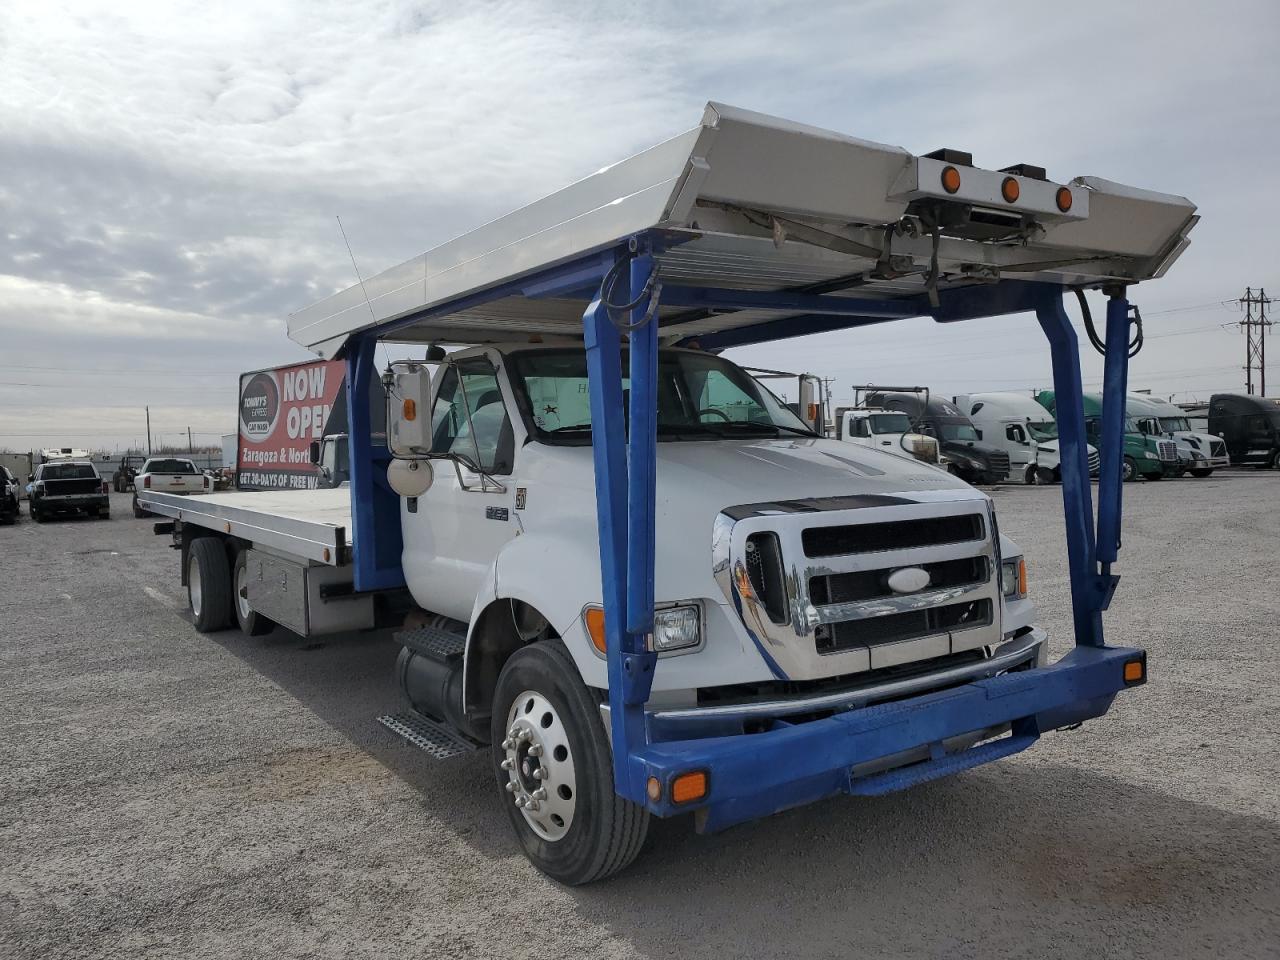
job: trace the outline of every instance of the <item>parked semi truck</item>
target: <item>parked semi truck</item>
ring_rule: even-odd
[[[971,419],[981,441],[987,445],[1003,448],[1009,458],[1010,466],[1008,479],[1026,483],[1055,483],[1061,481],[1061,460],[1057,443],[1058,429],[1052,417],[1039,403],[1027,395],[1008,392],[997,392],[956,396],[953,403]],[[1097,476],[1101,461],[1095,448],[1088,446],[1090,476]]]
[[[959,150],[923,155],[712,103],[695,128],[289,317],[289,336],[326,359],[341,357],[348,375],[350,483],[344,488],[177,497],[143,491],[146,508],[171,518],[156,531],[173,537],[198,630],[218,630],[233,617],[251,634],[273,619],[305,634],[369,626],[398,601],[409,609],[396,676],[412,708],[383,722],[438,758],[483,749],[519,845],[538,868],[567,884],[593,881],[627,866],[642,846],[650,817],[688,814],[707,832],[828,796],[884,794],[1013,754],[1048,733],[1106,713],[1117,694],[1146,680],[1145,652],[1105,642],[1101,614],[1111,600],[1119,539],[1124,350],[1108,352],[1098,523],[1094,528],[1075,335],[1061,301],[1069,283],[1105,289],[1109,336],[1128,334],[1127,287],[1162,274],[1181,251],[1196,217],[1189,201],[1090,178],[1054,183],[1035,167],[984,170]],[[991,498],[928,464],[822,438],[717,350],[923,314],[941,322],[1033,310],[1049,338],[1056,376],[1075,649],[1054,663],[1036,621],[1020,549],[998,531]],[[375,432],[369,403],[376,384],[385,394],[386,434]],[[378,373],[374,351],[384,345],[398,360]]]
[[[1141,432],[1148,436],[1173,440],[1176,444],[1180,471],[1184,471],[1196,478],[1207,478],[1216,470],[1230,465],[1226,444],[1222,439],[1194,429],[1184,411],[1174,404],[1146,394],[1130,393],[1127,402],[1127,410]]]
[[[951,472],[973,484],[994,484],[1006,479],[1011,471],[1009,454],[998,446],[982,441],[973,424],[951,401],[935,395],[906,392],[873,392],[868,395],[868,403],[873,406],[906,414],[910,418],[913,432],[923,434],[936,440]]]
[[[1139,427],[1136,419],[1127,410],[1127,397],[1123,414],[1124,436],[1124,453],[1120,466],[1122,478],[1126,481],[1140,479],[1156,480],[1176,476],[1181,466],[1174,440],[1144,433]],[[1083,394],[1083,405],[1087,435],[1091,442],[1100,443],[1103,427],[1104,402],[1101,394]],[[1037,402],[1057,418],[1055,392],[1050,389],[1038,392]]]
[[[917,430],[910,416],[900,410],[892,410],[867,402],[867,396],[888,390],[898,393],[915,393],[927,401],[929,390],[923,387],[883,387],[854,385],[854,402],[850,405],[836,405],[833,434],[838,440],[910,457],[944,468],[950,468],[950,461],[940,454],[938,439]]]
[[[1280,401],[1263,397],[1235,394],[1213,394],[1208,409],[1208,429],[1209,433],[1223,439],[1232,463],[1266,469],[1280,469]]]

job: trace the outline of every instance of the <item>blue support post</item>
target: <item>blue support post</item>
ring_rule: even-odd
[[[610,718],[615,790],[621,795],[643,804],[645,796],[644,767],[634,758],[647,743],[644,710],[652,678],[654,655],[645,650],[645,637],[628,630],[629,568],[632,561],[643,562],[646,545],[639,543],[640,558],[633,557],[629,548],[629,528],[631,522],[627,427],[624,417],[621,363],[621,338],[605,304],[605,293],[610,293],[616,302],[629,300],[630,276],[624,272],[611,292],[602,288],[583,315],[592,423],[592,439],[609,686]],[[650,618],[652,614],[653,545],[652,538],[653,487],[642,463],[638,473],[634,507],[637,529],[644,531],[643,513],[648,512],[647,576]],[[632,405],[645,401],[653,405],[655,379],[644,372],[656,366],[656,321],[652,352],[641,362],[650,365],[633,379],[632,389],[639,385],[641,398],[632,397]],[[637,438],[633,455],[651,466],[656,454],[652,412],[643,418],[649,426],[647,462],[644,443],[633,420],[631,433]],[[643,262],[636,270],[647,270]]]
[[[1122,498],[1123,485],[1122,476],[1129,340],[1129,303],[1121,293],[1108,299],[1105,341],[1106,347],[1101,441],[1097,549],[1097,559],[1103,566],[1103,575],[1109,575],[1109,566],[1116,561],[1121,538]]]
[[[627,631],[643,638],[653,631],[655,564],[656,449],[658,326],[656,315],[649,323],[630,332],[630,382],[628,448],[628,562]],[[646,253],[631,261],[631,291],[643,290],[652,275],[654,260]],[[631,324],[638,323],[648,306],[646,301],[632,311]],[[649,689],[645,683],[645,701]]]
[[[1104,642],[1101,616],[1102,600],[1095,558],[1096,544],[1087,452],[1080,366],[1077,337],[1062,303],[1060,288],[1051,288],[1049,295],[1036,306],[1037,319],[1050,343],[1055,393],[1055,416],[1058,424],[1063,496],[1074,624],[1077,645],[1102,646]]]
[[[386,446],[373,443],[370,402],[376,374],[375,354],[377,339],[372,336],[354,337],[346,349],[350,479],[349,490],[352,511],[353,577],[356,591],[370,591],[402,587],[405,583],[401,565],[402,539],[400,523],[400,498],[387,486],[385,469],[390,457]]]

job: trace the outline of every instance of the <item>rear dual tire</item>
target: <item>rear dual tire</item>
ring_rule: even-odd
[[[617,795],[613,785],[612,753],[602,720],[599,699],[583,684],[576,665],[561,640],[545,640],[525,645],[507,660],[497,682],[491,719],[492,761],[502,801],[525,854],[540,871],[566,885],[580,885],[605,878],[628,866],[641,851],[647,832],[649,813],[642,807]],[[528,810],[528,801],[538,789],[549,793],[536,810]]]
[[[200,537],[190,543],[188,551],[188,597],[196,629],[203,634],[224,629],[229,625],[232,608],[232,583],[230,567],[222,541],[214,537]]]
[[[243,633],[248,636],[261,636],[270,632],[274,626],[273,622],[252,609],[246,596],[248,579],[247,550],[241,550],[236,557],[232,574],[232,608],[237,623]]]

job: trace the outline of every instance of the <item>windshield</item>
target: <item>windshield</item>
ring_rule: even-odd
[[[1163,430],[1170,433],[1183,432],[1191,432],[1191,427],[1187,418],[1183,417],[1166,417],[1159,420],[1160,424]]]
[[[869,417],[872,433],[877,434],[903,434],[911,431],[911,419],[905,414],[895,413],[893,414],[874,414]]]
[[[1056,423],[1052,420],[1048,421],[1032,422],[1028,421],[1026,426],[1033,439],[1039,442],[1047,441],[1056,439],[1058,435]]]
[[[657,432],[659,441],[735,439],[787,435],[818,436],[743,370],[713,355],[674,350],[659,352],[657,392]],[[546,350],[513,354],[514,384],[523,393],[536,435],[543,442],[566,444],[590,443],[591,423],[585,352],[580,350]],[[628,361],[624,351],[623,387],[624,402],[629,394]]]
[[[193,463],[189,460],[173,459],[155,459],[147,462],[143,469],[142,473],[163,474],[178,474],[189,475],[197,472]]]
[[[948,422],[942,422],[937,425],[941,438],[948,441],[968,442],[980,440],[973,425],[968,424]]]
[[[97,475],[93,466],[89,464],[53,464],[45,465],[39,477],[43,480],[96,479]]]

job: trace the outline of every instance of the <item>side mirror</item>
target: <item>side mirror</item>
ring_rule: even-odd
[[[975,429],[976,434],[978,439],[981,440],[983,439],[983,431],[979,429]]]
[[[28,481],[30,482],[34,482],[35,480],[35,475],[33,474],[29,474],[28,477]]]
[[[321,459],[321,445],[320,441],[312,440],[309,446],[309,459],[312,464],[319,464]]]

